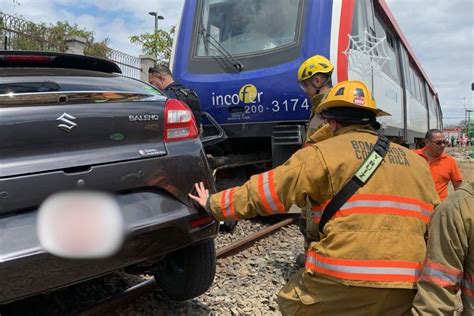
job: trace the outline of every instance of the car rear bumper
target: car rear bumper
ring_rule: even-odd
[[[38,242],[36,230],[36,211],[0,217],[0,304],[59,288],[99,276],[118,269],[156,258],[172,251],[203,240],[216,237],[219,224],[215,221],[201,227],[191,228],[190,221],[200,216],[196,210],[185,205],[171,196],[148,192],[142,192],[119,196],[118,201],[129,233],[122,248],[119,253],[109,258],[93,260],[76,260],[59,258],[44,252]]]

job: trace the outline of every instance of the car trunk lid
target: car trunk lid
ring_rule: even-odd
[[[10,97],[3,95],[0,99],[0,142],[1,146],[0,163],[0,177],[5,177],[44,172],[54,170],[65,170],[71,172],[85,170],[93,165],[167,155],[166,147],[163,141],[164,109],[166,97],[124,92],[85,91],[71,92],[29,93],[14,95]]]

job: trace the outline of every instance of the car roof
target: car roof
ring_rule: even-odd
[[[48,68],[61,68],[87,70],[109,73],[122,73],[122,72],[118,65],[112,61],[95,57],[56,52],[32,51],[0,51],[0,67],[10,67],[14,68],[21,67]]]

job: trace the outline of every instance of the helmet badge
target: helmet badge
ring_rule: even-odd
[[[353,103],[357,105],[362,106],[365,104],[365,98],[360,96],[355,96],[357,97],[354,97]]]

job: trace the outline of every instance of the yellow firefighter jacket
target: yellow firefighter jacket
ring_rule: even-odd
[[[393,144],[381,165],[367,184],[348,200],[326,225],[319,241],[311,242],[307,255],[306,270],[315,275],[321,275],[340,283],[357,286],[391,288],[414,288],[425,256],[425,234],[433,209],[440,202],[427,165],[423,158],[401,146]],[[351,177],[369,153],[377,138],[376,133],[367,127],[353,125],[338,130],[336,136],[298,151],[286,162],[275,169],[254,176],[242,186],[228,189],[210,197],[207,206],[217,220],[234,220],[238,218],[249,218],[259,215],[269,215],[287,212],[293,203],[302,208],[308,199],[312,205],[311,220],[319,222],[324,207]]]
[[[474,182],[472,182],[451,195],[437,208],[430,225],[428,236],[428,248],[424,268],[418,284],[418,293],[414,302],[413,315],[453,315],[456,293],[460,290],[462,291],[463,315],[474,315]]]

